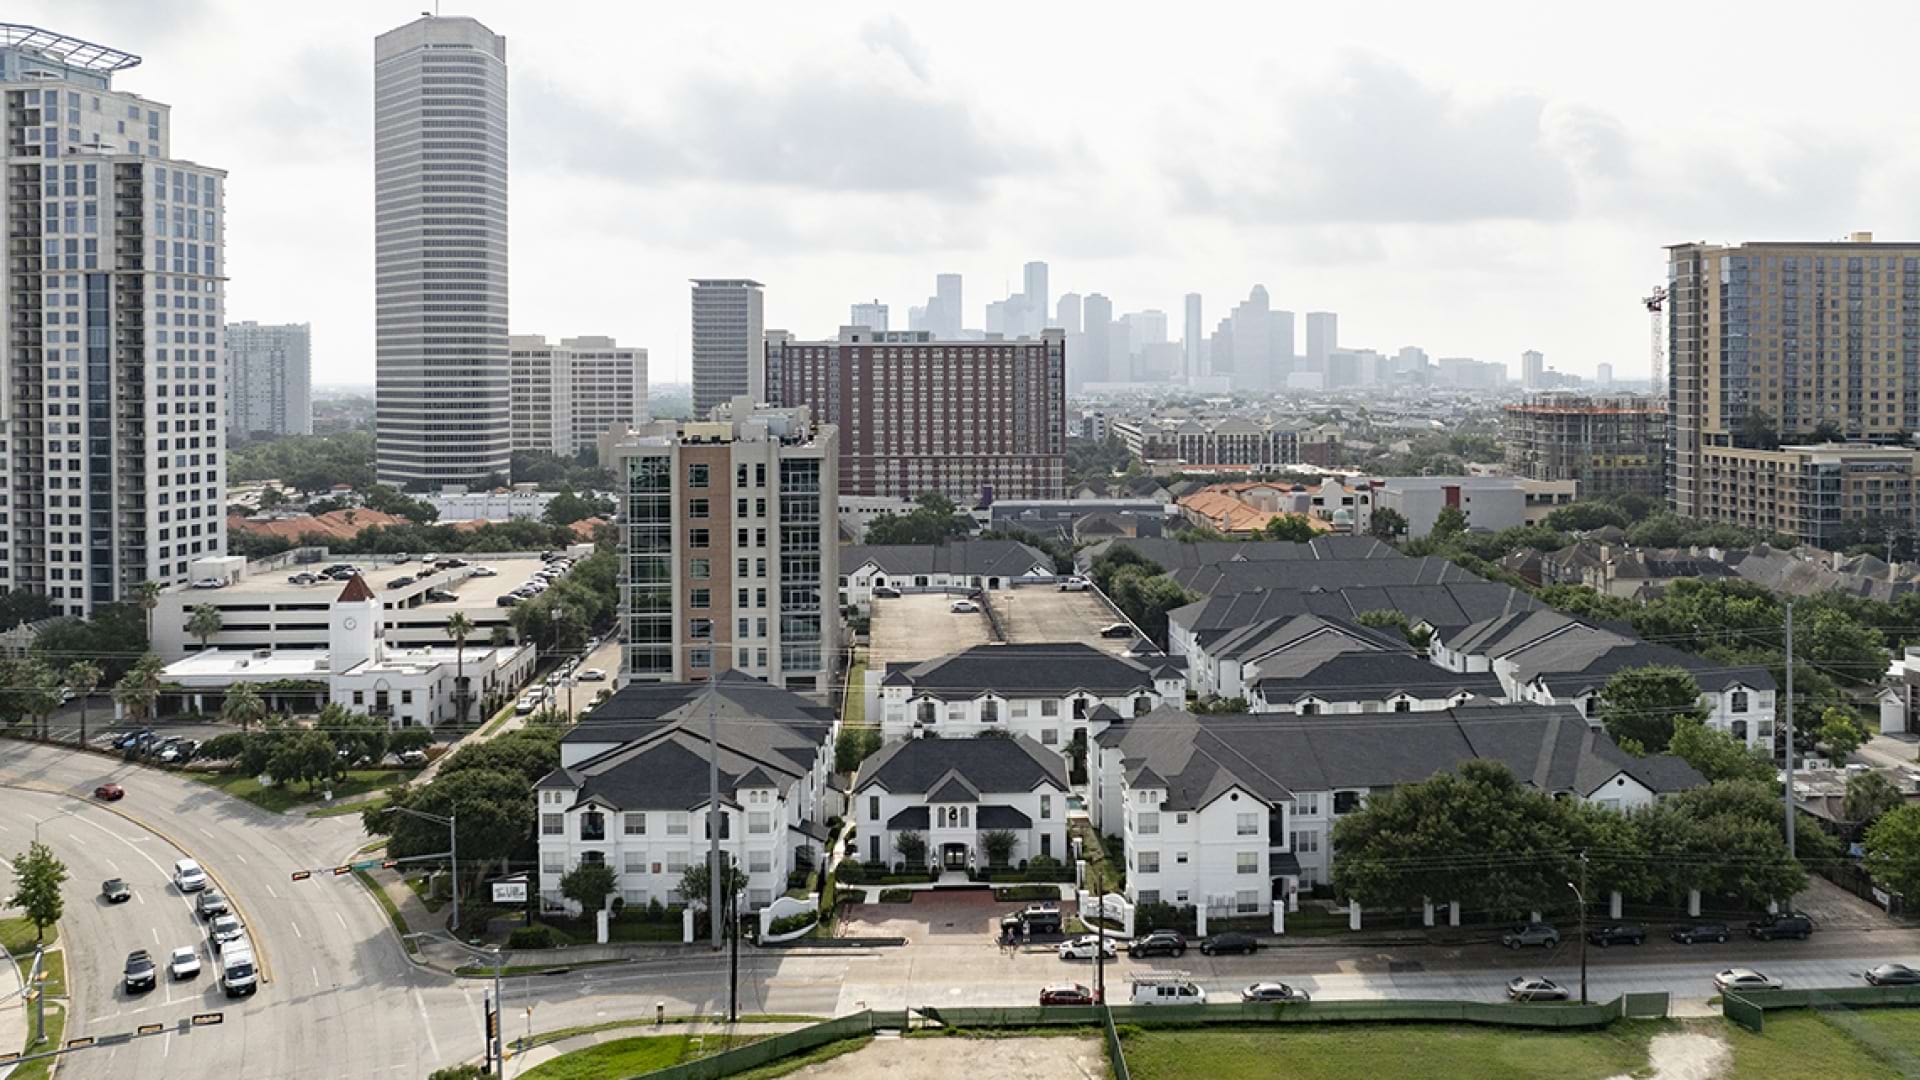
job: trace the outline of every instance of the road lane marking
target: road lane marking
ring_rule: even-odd
[[[296,922],[290,920],[289,924],[294,931],[297,937],[304,938],[304,936],[300,930]]]
[[[156,947],[158,945],[160,940],[157,928],[152,928],[151,931]]]
[[[441,1060],[441,1053],[432,1030],[431,1021],[422,997],[417,987],[413,987],[410,991],[415,1003],[421,1022],[421,1029],[426,1036],[433,1058],[436,1063]]]
[[[337,910],[333,911],[343,930],[348,929],[348,927],[343,915]]]
[[[273,898],[278,899],[278,894],[270,883],[266,885],[266,889]]]
[[[248,860],[245,859],[244,855],[237,851],[232,852],[236,858],[244,865],[248,864]]]
[[[310,966],[310,970],[315,986],[318,987],[321,985],[321,981],[317,971],[317,966]]]

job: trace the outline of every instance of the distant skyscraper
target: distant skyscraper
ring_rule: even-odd
[[[1070,292],[1059,297],[1056,314],[1057,324],[1071,334],[1079,333],[1083,330],[1082,311],[1082,299],[1081,294]]]
[[[851,305],[851,314],[850,325],[865,326],[878,331],[885,331],[889,329],[889,314],[888,305],[876,299],[869,303],[858,303]]]
[[[1086,295],[1082,304],[1085,357],[1077,361],[1071,355],[1067,361],[1084,373],[1081,383],[1107,382],[1113,379],[1110,362],[1113,318],[1111,301],[1100,293]]]
[[[765,402],[766,388],[762,284],[748,279],[694,279],[692,293],[692,329],[691,358],[693,389],[693,410],[696,418],[706,418],[714,407],[744,394],[757,403]]]
[[[1272,311],[1269,316],[1269,357],[1270,385],[1275,388],[1284,387],[1296,366],[1295,325],[1295,314],[1291,311]]]
[[[1203,297],[1199,292],[1185,294],[1183,347],[1186,380],[1192,381],[1205,375],[1204,362]]]
[[[0,587],[47,596],[55,613],[84,616],[100,605],[134,600],[141,582],[184,583],[196,560],[226,554],[222,324],[225,316],[225,177],[223,170],[172,158],[170,107],[113,87],[114,75],[140,64],[140,57],[30,26],[0,26],[0,160],[8,180],[0,190],[0,215],[11,224],[11,273],[2,280],[7,332],[0,339],[0,478],[8,515],[0,534]],[[167,221],[192,224],[162,234]]]
[[[955,273],[944,273],[936,276],[936,292],[928,310],[929,329],[937,340],[959,340],[964,321],[963,290],[962,275]]]
[[[1338,337],[1337,314],[1329,312],[1309,312],[1306,317],[1306,367],[1310,370],[1325,372],[1328,355],[1338,347]]]
[[[1611,363],[1603,362],[1597,365],[1596,374],[1596,383],[1602,387],[1612,387],[1614,379],[1614,369]]]
[[[567,457],[596,449],[599,438],[617,427],[621,431],[647,421],[647,350],[620,346],[611,337],[595,336],[562,339],[556,347],[540,335],[514,335],[509,339],[513,378],[513,450],[540,451]]]
[[[227,324],[227,430],[241,438],[256,434],[279,436],[312,433],[311,387],[311,337],[309,324],[264,325],[250,321]]]
[[[1047,325],[1050,308],[1048,275],[1049,271],[1048,264],[1042,261],[1032,261],[1025,264],[1023,273],[1027,323],[1022,332],[1037,336]]]
[[[1271,340],[1269,295],[1263,285],[1255,285],[1250,291],[1248,299],[1235,306],[1232,316],[1233,384],[1236,389],[1263,390],[1271,387],[1270,376],[1269,351]]]
[[[1165,343],[1168,339],[1168,320],[1165,312],[1155,309],[1132,313],[1125,317],[1128,329],[1128,345],[1131,352],[1140,353],[1150,346]]]
[[[508,145],[506,41],[472,18],[424,16],[375,39],[375,122],[377,462],[378,479],[391,485],[481,484],[510,470],[511,401],[508,336]]]
[[[1536,390],[1542,387],[1544,368],[1544,356],[1539,351],[1530,350],[1522,352],[1522,387],[1527,390]]]

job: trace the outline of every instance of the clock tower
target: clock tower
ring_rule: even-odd
[[[345,672],[363,662],[377,658],[381,603],[360,575],[356,574],[348,583],[332,606],[330,614],[329,643],[330,670],[335,673]]]

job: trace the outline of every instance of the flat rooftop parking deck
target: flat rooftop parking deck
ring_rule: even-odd
[[[871,670],[884,671],[889,663],[932,659],[992,641],[991,629],[985,612],[953,613],[949,607],[958,597],[939,592],[875,598],[872,605],[869,654]]]
[[[1093,591],[1064,592],[1049,584],[1020,587],[988,594],[1007,642],[1013,644],[1054,643],[1083,643],[1115,655],[1125,653],[1134,637],[1103,638],[1099,632],[1106,626],[1126,620],[1108,608],[1099,594]]]

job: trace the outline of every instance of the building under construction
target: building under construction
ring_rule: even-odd
[[[1652,396],[1593,397],[1567,394],[1544,394],[1505,408],[1504,427],[1507,468],[1512,475],[1537,480],[1577,480],[1582,498],[1633,492],[1662,497],[1667,419],[1664,402]]]

